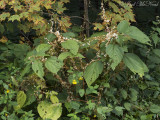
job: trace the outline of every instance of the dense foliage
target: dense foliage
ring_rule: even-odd
[[[104,0],[100,1],[100,12],[97,19],[91,24],[95,27],[87,29],[87,22],[86,17],[82,18],[84,22],[82,26],[76,25],[69,15],[69,12],[65,12],[67,5],[71,4],[69,0],[1,0],[0,3],[0,107],[0,119],[5,120],[93,120],[160,120],[160,42],[160,21],[158,17],[153,23],[147,35],[131,23],[136,22],[131,5],[120,0]],[[93,34],[88,37],[85,36],[86,31]]]

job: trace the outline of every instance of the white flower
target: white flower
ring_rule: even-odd
[[[55,34],[57,36],[61,35],[60,34],[59,31],[56,31]]]

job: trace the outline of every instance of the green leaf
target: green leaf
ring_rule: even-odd
[[[14,86],[18,87],[18,82],[12,75],[11,78],[13,85],[16,85]]]
[[[106,52],[113,61],[113,63],[111,65],[112,69],[114,70],[116,66],[120,63],[123,57],[124,53],[123,48],[120,47],[120,46],[112,44],[109,44],[106,48]]]
[[[95,103],[90,100],[86,103],[88,104],[88,108],[91,110],[94,110],[96,105]]]
[[[116,106],[115,109],[115,114],[119,116],[122,115],[123,115],[123,111],[124,107],[118,106]]]
[[[128,98],[127,97],[127,93],[126,90],[122,89],[121,90],[121,94],[124,99]]]
[[[47,60],[45,63],[45,67],[51,72],[56,74],[63,66],[63,62],[57,59],[57,57],[53,56],[48,59]]]
[[[58,57],[58,59],[63,61],[65,59],[70,56],[72,57],[72,54],[69,52],[65,52],[61,53]]]
[[[10,15],[9,21],[13,21],[12,22],[16,20],[19,21],[20,21],[20,16],[18,15],[12,15],[11,17]]]
[[[150,111],[153,113],[160,113],[160,106],[158,105],[152,104],[150,107]]]
[[[84,96],[85,90],[84,89],[80,89],[79,92],[79,94],[82,98]]]
[[[135,89],[131,88],[130,87],[131,95],[130,93],[131,101],[137,101],[138,93]]]
[[[115,110],[119,111],[123,111],[124,107],[118,106],[117,107],[116,105]]]
[[[75,101],[71,101],[70,104],[72,108],[73,109],[78,110],[80,107],[80,103]]]
[[[51,94],[50,99],[53,104],[58,103],[59,103],[59,99],[56,97],[58,96],[52,95]]]
[[[71,32],[65,32],[67,33],[62,33],[62,36],[68,38],[74,38],[76,36],[75,33]]]
[[[87,84],[89,86],[97,79],[102,72],[103,70],[103,63],[101,61],[97,61],[95,62],[94,62],[87,66],[86,70],[84,72],[84,77]]]
[[[29,87],[29,88],[26,93],[27,97],[27,99],[25,103],[24,107],[30,105],[34,102],[36,101],[36,96],[35,98],[34,92],[35,88],[33,87]]]
[[[51,33],[50,33],[48,34],[47,34],[45,38],[47,38],[47,40],[52,41],[56,38],[55,34]]]
[[[20,78],[23,78],[21,77],[25,76],[25,73],[26,75],[29,71],[30,73],[31,64],[27,64],[21,72],[20,74]]]
[[[129,22],[125,20],[122,21],[118,24],[117,29],[119,33],[125,33],[126,31],[129,27]]]
[[[16,111],[22,108],[25,103],[26,99],[26,93],[25,95],[24,91],[19,91],[17,94],[17,104],[19,105],[15,106],[14,107],[14,108]]]
[[[43,102],[40,102],[37,108],[38,112],[42,119],[47,119],[56,120],[61,116],[62,112],[62,110],[61,103],[53,104],[49,102],[45,101],[41,101]]]
[[[160,49],[153,49],[153,53],[157,56],[160,57]]]
[[[37,52],[43,53],[49,50],[51,46],[52,45],[46,44],[41,44],[37,46],[36,49]]]
[[[38,61],[40,60],[35,60],[34,62],[33,60],[32,67],[33,71],[41,78],[43,79],[44,73],[43,69],[43,65],[42,62]]]
[[[15,44],[11,46],[15,47],[13,48],[13,52],[15,56],[22,59],[24,56],[25,58],[25,56],[30,49],[30,47],[28,45],[24,44]]]
[[[124,102],[124,106],[129,112],[131,108],[131,104],[126,102],[125,104]]]
[[[65,52],[61,53],[58,57],[58,59],[62,61],[68,57],[74,58],[72,57],[86,58],[84,56],[79,53],[78,53],[75,55],[71,54],[73,53],[68,52]]]
[[[143,61],[136,55],[132,53],[126,53],[124,56],[123,60],[126,66],[134,73],[138,73],[141,77],[144,76],[144,73],[149,71],[147,67]]]
[[[76,40],[68,40],[66,41],[61,43],[62,47],[66,49],[69,49],[72,54],[76,55],[78,52],[79,46]]]
[[[97,113],[101,115],[103,118],[102,120],[106,120],[106,113],[109,113],[113,110],[112,107],[104,107],[101,106],[97,107]]]
[[[147,42],[150,42],[150,40],[147,35],[146,35],[136,27],[132,26],[130,26],[125,33],[127,35],[141,43],[146,44],[150,44]]]
[[[160,40],[158,36],[158,33],[155,33],[151,35],[151,37],[155,45],[157,45],[158,42],[160,42]]]

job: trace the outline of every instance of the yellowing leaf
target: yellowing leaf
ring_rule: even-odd
[[[37,108],[38,112],[41,117],[41,118],[46,119],[56,120],[61,116],[62,112],[62,104],[61,103],[53,104],[49,102],[45,101],[43,101],[39,103]]]
[[[18,15],[12,15],[9,19],[9,21],[13,21],[12,22],[16,20],[19,21],[20,21],[20,16]]]
[[[22,17],[28,17],[29,13],[27,12],[23,12],[19,15],[22,19]]]
[[[0,9],[4,9],[6,5],[5,3],[6,2],[2,0],[1,2],[0,0]]]
[[[14,6],[13,8],[16,13],[18,10],[22,10],[23,8],[23,6],[21,5],[16,5],[18,6]]]
[[[61,0],[61,2],[67,3],[71,0]]]
[[[94,29],[95,30],[99,29],[99,31],[103,30],[105,27],[100,23],[94,23],[95,26]]]
[[[4,21],[6,18],[10,16],[10,13],[8,12],[3,12],[0,16],[0,21]]]
[[[67,9],[64,7],[63,8],[64,3],[60,2],[58,2],[58,6],[57,6],[56,10],[58,14],[62,14],[64,11],[65,10]]]
[[[109,2],[109,6],[112,7],[113,10],[118,13],[120,11],[116,4],[112,3],[114,2]]]
[[[0,39],[0,42],[5,43],[9,40],[4,36]]]
[[[127,12],[124,14],[124,18],[129,21],[135,22],[134,14],[131,12]]]

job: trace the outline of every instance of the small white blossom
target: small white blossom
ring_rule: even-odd
[[[55,34],[57,36],[61,35],[60,34],[59,31],[56,31]]]

